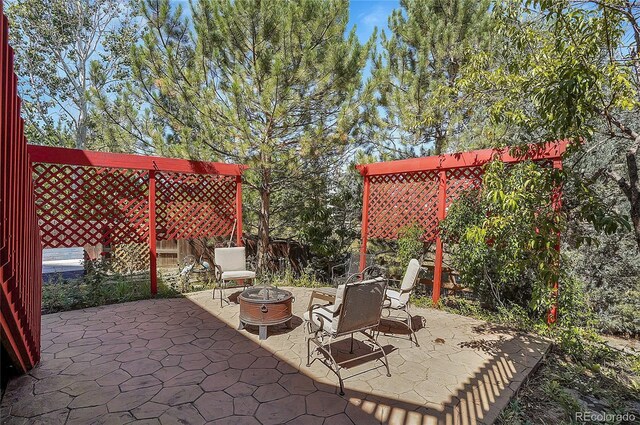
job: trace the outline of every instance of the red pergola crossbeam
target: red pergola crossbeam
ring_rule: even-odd
[[[529,160],[535,161],[560,159],[568,147],[569,141],[563,140],[559,141],[527,145],[524,149],[512,148],[501,148],[487,149],[425,157],[383,162],[355,165],[361,174],[369,176],[427,171],[435,171],[482,166],[495,159],[508,163],[514,163]]]
[[[191,160],[172,158],[128,154],[110,153],[64,148],[33,145],[28,145],[28,151],[32,162],[54,164],[127,169],[198,174],[210,174],[232,176],[241,176],[244,170],[249,167],[243,165],[214,162],[195,161]]]

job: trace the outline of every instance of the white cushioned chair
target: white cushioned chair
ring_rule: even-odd
[[[385,294],[384,309],[390,313],[392,311],[399,311],[406,314],[406,323],[402,320],[397,320],[406,325],[409,330],[409,337],[411,342],[419,346],[418,340],[412,325],[412,317],[409,310],[410,297],[418,280],[419,273],[421,269],[418,259],[410,259],[399,289],[387,289]]]
[[[316,345],[316,351],[322,354],[316,358],[324,363],[338,376],[340,387],[340,394],[344,395],[343,381],[340,372],[343,364],[352,362],[373,355],[379,352],[383,355],[380,358],[387,370],[387,376],[391,376],[385,351],[377,341],[377,334],[376,330],[380,322],[381,314],[387,282],[385,278],[379,277],[374,279],[358,282],[339,285],[337,289],[335,303],[328,306],[313,304],[303,316],[308,334],[307,343],[307,366],[311,366],[311,341]],[[366,337],[366,342],[371,343],[373,351],[364,355],[348,359],[339,364],[332,355],[331,345],[338,337],[351,336],[351,352],[353,352],[353,333],[360,333]]]
[[[255,279],[256,275],[254,271],[247,270],[245,247],[231,247],[227,248],[215,248],[215,255],[216,283],[213,292],[213,296],[215,300],[215,290],[218,289],[220,294],[220,302],[222,308],[224,296],[224,290],[231,284],[238,286],[238,282],[242,282],[242,286],[246,287],[251,285]]]

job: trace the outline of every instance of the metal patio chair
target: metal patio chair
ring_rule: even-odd
[[[376,330],[380,322],[387,281],[383,276],[374,279],[352,283],[341,284],[337,289],[335,303],[331,305],[312,304],[304,315],[305,324],[308,335],[307,340],[307,366],[311,366],[311,342],[316,345],[315,351],[320,352],[321,356],[316,357],[338,376],[340,388],[340,395],[344,395],[344,389],[343,380],[340,372],[344,364],[353,362],[373,355],[378,352],[382,353],[381,360],[387,369],[387,376],[391,376],[386,353],[377,340],[377,334]],[[331,346],[337,339],[344,337],[351,337],[351,352],[353,352],[353,343],[354,333],[361,333],[371,345],[372,352],[337,363],[332,353]]]
[[[352,277],[360,273],[360,254],[353,254],[352,252],[346,262],[335,265],[331,269],[331,281],[334,287],[351,280]],[[376,259],[375,254],[366,254],[365,269],[376,265]],[[341,274],[339,271],[345,271]]]
[[[417,259],[411,259],[408,265],[404,275],[399,289],[391,289],[387,288],[383,305],[383,308],[388,311],[390,316],[391,311],[396,311],[403,312],[406,316],[406,322],[403,320],[393,320],[406,325],[409,331],[409,340],[419,346],[416,334],[412,324],[413,318],[409,311],[410,298],[418,279],[421,268],[420,263]]]
[[[256,273],[247,269],[247,265],[245,247],[231,247],[227,248],[215,248],[215,265],[216,285],[213,290],[213,297],[215,300],[215,292],[218,288],[220,295],[220,305],[223,306],[224,294],[224,290],[232,284],[239,287],[238,282],[242,282],[243,287],[251,286],[256,277]]]

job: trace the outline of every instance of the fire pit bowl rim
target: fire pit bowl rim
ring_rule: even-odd
[[[270,304],[281,303],[285,302],[290,299],[294,299],[292,292],[282,289],[270,286],[259,286],[246,289],[238,296],[239,300],[255,304]],[[266,290],[274,293],[275,296],[267,299],[263,298],[254,297],[250,297],[249,294],[256,293],[256,295],[262,290]],[[278,295],[285,295],[281,299]]]

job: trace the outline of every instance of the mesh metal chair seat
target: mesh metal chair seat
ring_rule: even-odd
[[[383,276],[368,280],[340,285],[337,288],[335,304],[327,306],[312,304],[304,315],[306,329],[308,333],[307,344],[307,366],[311,365],[312,360],[311,345],[312,341],[316,346],[315,352],[322,354],[317,358],[330,368],[338,377],[340,388],[340,394],[344,396],[344,386],[342,377],[340,372],[344,364],[353,362],[378,353],[383,354],[380,358],[387,370],[387,376],[391,376],[386,354],[382,346],[378,343],[376,330],[380,322],[387,281]],[[348,359],[340,363],[336,361],[332,353],[331,346],[336,340],[345,337],[351,337],[351,352],[353,352],[353,341],[354,333],[360,333],[366,337],[365,341],[371,344],[372,352]]]
[[[237,287],[240,281],[243,287],[251,286],[256,277],[256,273],[247,269],[247,265],[245,251],[245,247],[230,247],[228,248],[215,248],[215,263],[216,285],[213,290],[213,297],[215,300],[215,292],[217,288],[220,294],[220,305],[223,306],[224,294],[224,289],[232,285]]]

